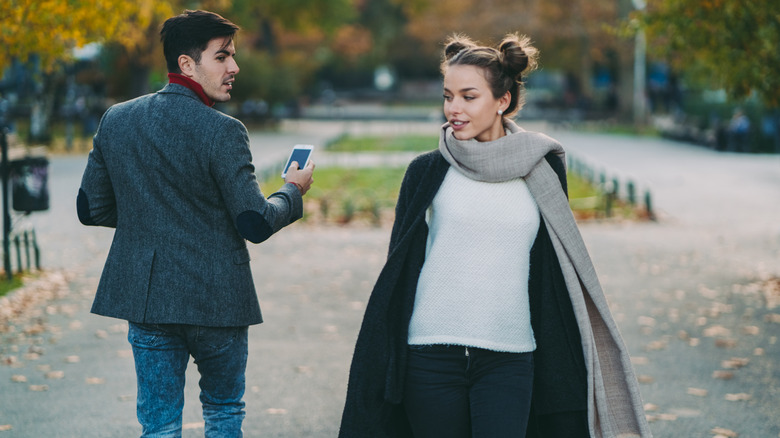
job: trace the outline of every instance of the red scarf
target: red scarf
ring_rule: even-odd
[[[169,83],[182,85],[190,89],[195,92],[203,103],[212,108],[216,102],[206,95],[204,91],[202,86],[197,82],[181,74],[173,73],[168,73]]]

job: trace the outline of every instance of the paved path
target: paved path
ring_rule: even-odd
[[[719,154],[701,148],[659,140],[551,131],[576,156],[649,184],[662,220],[657,223],[590,223],[581,228],[637,368],[656,437],[713,437],[716,426],[734,431],[741,437],[765,438],[780,436],[780,380],[775,365],[780,358],[777,342],[780,325],[758,286],[746,287],[780,272],[780,157]],[[88,314],[89,305],[111,238],[111,231],[79,225],[75,218],[73,202],[85,161],[83,157],[54,157],[51,162],[52,210],[30,216],[42,246],[44,267],[57,272],[28,290],[30,297],[51,295],[58,298],[32,305],[32,310],[8,332],[0,333],[0,426],[11,426],[0,437],[131,437],[140,434],[134,415],[135,390],[133,366],[123,322]],[[349,361],[367,296],[384,259],[389,230],[368,228],[315,228],[299,222],[260,245],[249,247],[266,323],[250,329],[250,355],[247,382],[245,433],[249,437],[335,437],[344,395]],[[293,122],[276,133],[253,133],[251,141],[256,163],[260,169],[283,160],[294,142],[319,145],[345,130],[359,134],[405,131],[434,132],[436,123],[413,124]],[[203,436],[195,366],[188,371],[187,402],[184,413],[185,437]]]

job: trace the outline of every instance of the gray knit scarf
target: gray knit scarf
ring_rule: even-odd
[[[504,119],[504,125],[507,135],[491,142],[462,141],[455,138],[450,124],[443,124],[440,135],[439,149],[450,165],[471,179],[488,182],[499,182],[523,177],[540,210],[558,258],[579,326],[588,375],[588,413],[591,437],[651,437],[630,358],[609,309],[596,273],[556,173],[544,158],[550,151],[564,159],[564,150],[558,142],[544,134],[522,130],[514,122]]]

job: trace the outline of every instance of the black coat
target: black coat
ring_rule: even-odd
[[[438,150],[419,156],[409,165],[400,191],[387,261],[379,276],[368,303],[352,360],[346,400],[339,437],[346,438],[412,437],[402,404],[407,355],[407,336],[419,274],[424,262],[428,228],[425,218],[426,209],[430,206],[450,166]],[[535,369],[531,425],[536,424],[533,417],[568,412],[577,412],[582,419],[587,408],[587,377],[577,324],[558,260],[543,219],[531,253],[529,288],[532,324],[537,345],[534,355]],[[567,190],[564,164],[552,153],[544,157],[559,176],[562,190]]]

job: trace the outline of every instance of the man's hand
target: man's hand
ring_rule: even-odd
[[[301,193],[302,196],[306,194],[310,188],[313,182],[313,173],[315,166],[313,162],[309,160],[309,164],[303,169],[299,169],[299,165],[297,162],[293,161],[288,169],[285,180],[286,183],[292,183],[296,185]]]

